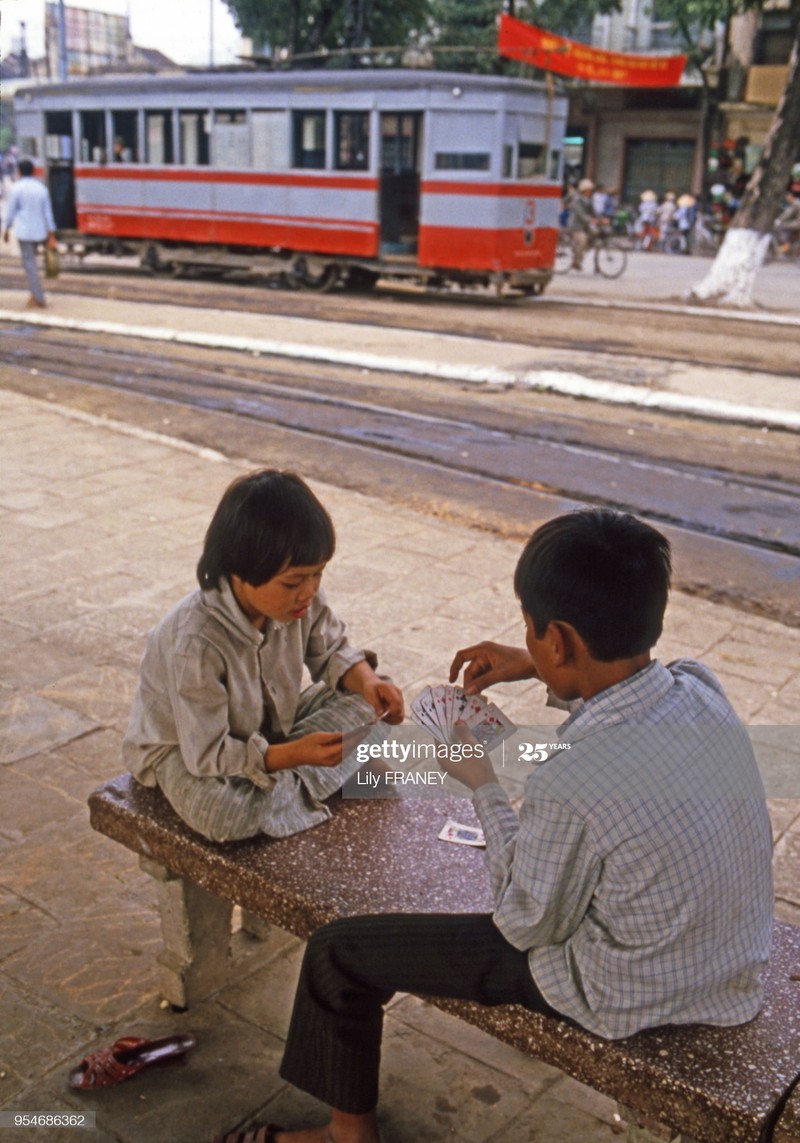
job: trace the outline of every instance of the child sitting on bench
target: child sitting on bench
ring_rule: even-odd
[[[343,760],[343,732],[375,722],[363,742],[380,742],[388,732],[385,724],[403,721],[403,697],[397,687],[375,673],[375,656],[349,645],[344,624],[333,613],[319,588],[323,572],[335,549],[335,533],[329,514],[302,478],[291,473],[263,469],[234,481],[224,494],[209,527],[197,572],[200,587],[176,606],[150,634],[141,667],[139,686],[123,750],[124,761],[139,782],[160,788],[185,823],[212,841],[236,840],[262,833],[281,838],[329,819],[331,810],[323,803],[361,766],[354,751]],[[302,691],[303,668],[307,668],[314,683]]]

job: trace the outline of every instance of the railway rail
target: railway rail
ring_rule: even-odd
[[[629,430],[610,430],[585,417],[520,416],[519,408],[438,395],[408,391],[348,377],[347,371],[314,371],[313,386],[298,371],[271,361],[245,362],[234,353],[204,366],[198,353],[158,352],[125,343],[77,342],[74,336],[51,331],[32,339],[23,325],[3,332],[5,360],[48,385],[55,379],[213,417],[291,436],[294,456],[320,457],[320,449],[333,449],[331,465],[347,472],[353,451],[371,460],[373,471],[416,471],[416,483],[444,481],[447,502],[471,496],[479,483],[485,503],[493,506],[481,524],[494,529],[505,519],[505,531],[529,530],[532,519],[549,515],[569,504],[592,503],[632,510],[678,534],[703,570],[683,585],[756,608],[787,622],[800,622],[797,587],[800,576],[800,479],[778,473],[773,453],[746,448],[747,471],[733,471],[723,449],[703,448],[698,462],[696,445],[681,448],[674,426],[664,434],[652,428],[628,437]],[[721,549],[736,552],[737,575],[714,579]],[[330,471],[316,471],[330,480]]]
[[[192,280],[151,278],[138,266],[111,261],[80,264],[67,261],[61,278],[49,288],[90,297],[106,297],[159,304],[288,315],[457,334],[488,340],[508,340],[540,348],[546,346],[592,357],[596,375],[613,379],[620,365],[642,358],[648,361],[685,362],[693,366],[724,367],[797,377],[797,339],[766,324],[730,319],[721,324],[715,313],[652,313],[609,310],[600,323],[595,309],[561,299],[516,300],[513,304],[498,308],[495,296],[473,292],[424,293],[383,282],[373,295],[339,291],[326,294],[308,294],[285,288],[271,288],[256,276],[222,282],[200,277]],[[4,268],[7,285],[24,289],[24,279],[16,263]],[[587,360],[581,367],[584,372],[593,364]]]

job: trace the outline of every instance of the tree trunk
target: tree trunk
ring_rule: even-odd
[[[774,222],[782,206],[797,153],[800,136],[800,19],[795,17],[793,43],[789,61],[786,83],[760,158],[748,183],[740,205],[728,229],[721,247],[707,275],[690,293],[691,299],[743,307],[751,304],[756,277],[766,254]]]

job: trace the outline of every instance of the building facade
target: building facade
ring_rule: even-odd
[[[706,38],[707,61],[703,73],[688,68],[679,87],[646,89],[586,83],[571,86],[566,152],[569,181],[585,176],[617,194],[621,203],[635,204],[644,189],[653,189],[661,198],[667,190],[701,195],[720,179],[727,186],[742,183],[755,165],[785,84],[791,40],[790,0],[771,0],[761,13],[752,12],[732,20],[726,48],[724,28]],[[625,0],[619,13],[600,17],[569,35],[601,49],[658,55],[681,53],[681,47],[656,0]],[[530,7],[522,18],[535,19],[535,8]]]

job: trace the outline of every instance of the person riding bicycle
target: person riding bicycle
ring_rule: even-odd
[[[572,250],[572,265],[574,269],[581,269],[583,257],[598,227],[598,219],[592,203],[592,197],[595,187],[592,180],[585,178],[580,181],[576,190],[572,191],[569,200],[569,212],[568,230],[570,235]]]

